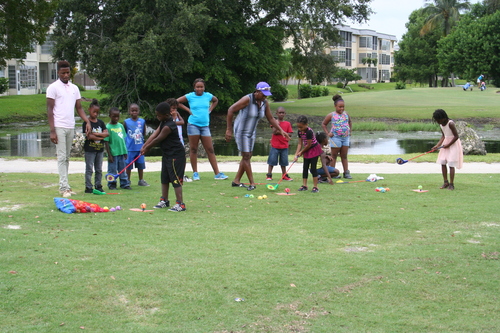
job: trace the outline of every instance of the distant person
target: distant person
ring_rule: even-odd
[[[46,96],[47,114],[50,131],[50,141],[56,145],[59,179],[59,192],[64,197],[69,197],[76,194],[71,188],[68,181],[69,161],[73,141],[75,134],[75,119],[74,110],[76,109],[78,114],[87,125],[85,133],[90,133],[91,127],[81,103],[81,96],[78,87],[69,81],[71,71],[69,62],[65,61],[57,61],[57,71],[58,79],[47,88]]]
[[[256,86],[254,92],[246,95],[229,107],[227,117],[227,125],[225,137],[226,142],[230,142],[233,136],[233,122],[234,114],[239,112],[234,122],[234,137],[239,151],[242,157],[240,161],[238,170],[234,179],[231,184],[232,187],[243,187],[250,191],[256,189],[256,185],[254,181],[251,162],[256,135],[256,129],[259,120],[265,116],[270,124],[275,128],[288,140],[290,137],[279,125],[278,121],[273,118],[267,98],[267,96],[271,96],[271,86],[265,82],[259,82]],[[245,172],[249,181],[249,186],[244,185],[240,180]]]
[[[327,115],[323,121],[322,125],[323,129],[328,135],[330,138],[331,155],[333,159],[331,164],[335,168],[337,156],[340,154],[341,161],[344,171],[343,176],[347,179],[353,179],[348,168],[348,152],[350,145],[350,141],[352,125],[351,119],[344,109],[345,105],[344,101],[340,95],[336,94],[331,98],[334,101],[335,111]],[[331,129],[328,130],[327,125],[331,122]]]
[[[302,115],[297,118],[298,138],[298,144],[295,155],[295,159],[303,155],[303,168],[302,175],[303,185],[297,191],[307,191],[308,189],[307,183],[308,177],[308,173],[310,172],[313,178],[313,187],[311,192],[315,193],[319,192],[318,186],[318,180],[317,163],[320,156],[323,152],[321,144],[318,143],[314,132],[308,125],[308,118]]]
[[[144,143],[144,139],[146,135],[146,123],[144,119],[139,117],[140,111],[138,104],[134,103],[129,105],[128,113],[130,117],[125,120],[123,125],[126,133],[125,139],[127,151],[127,160],[125,161],[125,165],[129,164],[140,155],[140,151]],[[146,167],[145,162],[145,158],[142,154],[134,163],[127,167],[126,173],[131,184],[131,172],[135,165],[138,170],[138,178],[139,176],[138,186],[150,186],[144,179],[144,170]]]
[[[109,111],[110,122],[106,125],[109,135],[109,136],[104,139],[106,151],[108,156],[108,174],[117,174],[125,168],[128,154],[125,141],[126,133],[124,126],[119,122],[120,116],[120,110],[113,106]],[[122,172],[119,176],[120,186],[122,189],[131,190],[130,182],[126,172]],[[108,181],[108,188],[111,190],[117,190],[117,182],[116,179],[112,181]]]
[[[215,174],[214,179],[219,180],[224,180],[228,178],[224,173],[220,172],[218,166],[216,156],[214,152],[213,144],[211,134],[209,127],[210,118],[210,114],[218,103],[218,98],[208,92],[205,92],[205,81],[199,77],[193,82],[194,91],[178,98],[179,107],[189,113],[187,130],[190,148],[190,161],[193,171],[193,175],[192,179],[196,181],[200,180],[197,165],[197,161],[198,145],[200,140],[206,152],[209,161]],[[183,103],[189,103],[189,108],[184,105]]]
[[[162,194],[159,202],[154,208],[159,209],[170,207],[169,196],[169,187],[171,183],[176,197],[176,204],[168,211],[179,212],[186,211],[186,206],[183,200],[182,181],[186,163],[186,158],[184,146],[180,143],[177,126],[171,116],[171,107],[167,102],[162,102],[156,106],[156,116],[160,123],[159,127],[155,131],[148,139],[140,152],[145,155],[153,146],[159,145],[162,151],[161,184],[161,188]]]
[[[104,151],[104,139],[109,135],[105,124],[102,120],[97,118],[100,112],[100,107],[97,99],[93,99],[88,110],[89,115],[88,117],[91,127],[91,131],[86,135],[86,139],[84,143],[84,152],[86,168],[85,175],[85,193],[93,193],[92,175],[95,169],[94,185],[96,190],[103,192],[102,183],[102,170]],[[85,133],[88,124],[85,121],[82,125],[82,132]]]
[[[439,124],[441,128],[442,136],[437,144],[432,149],[437,149],[442,146],[439,151],[437,163],[441,164],[444,183],[440,188],[443,189],[455,190],[454,186],[455,168],[461,169],[463,162],[463,152],[461,143],[454,121],[450,119],[445,111],[441,109],[437,109],[433,114],[433,121]],[[448,182],[447,169],[448,164],[450,179]]]
[[[320,155],[320,159],[322,167],[317,169],[318,177],[318,183],[328,183],[333,184],[333,180],[331,180],[339,175],[339,170],[332,166],[331,165],[333,158],[325,152],[322,147],[322,154]],[[323,147],[328,145],[328,136],[323,132],[316,132],[316,138],[317,142]]]
[[[477,78],[477,82],[478,88],[481,88],[481,83],[484,78],[484,75],[483,74],[479,74],[481,75]]]
[[[469,89],[469,87],[472,92],[472,88],[473,89],[471,84],[468,82],[463,86],[463,90],[465,91]]]
[[[288,166],[289,142],[281,133],[279,129],[274,127],[271,125],[272,129],[271,146],[267,162],[268,166],[268,172],[266,176],[266,180],[272,180],[272,173],[273,167],[279,164],[281,168],[282,174],[281,178],[286,181],[293,181],[286,172],[286,167]],[[279,107],[276,111],[277,118],[279,125],[282,130],[290,135],[294,132],[290,123],[290,122],[284,120],[286,112],[284,107]]]

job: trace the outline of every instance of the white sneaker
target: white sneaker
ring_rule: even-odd
[[[67,190],[63,192],[62,195],[64,198],[72,197],[70,196],[72,195],[70,190]]]
[[[187,176],[185,175],[183,179],[184,182],[192,182],[193,180]]]

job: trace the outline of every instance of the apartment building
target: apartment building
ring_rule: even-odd
[[[57,74],[56,64],[53,60],[51,55],[53,43],[48,37],[46,41],[43,45],[36,45],[33,53],[28,53],[23,61],[19,61],[15,59],[8,60],[5,68],[0,67],[0,77],[5,77],[9,79],[9,91],[5,94],[14,95],[27,95],[45,93],[48,86],[58,79]],[[80,71],[74,76],[73,83],[81,85],[87,89],[96,89],[96,84],[84,71]]]
[[[357,73],[363,78],[358,82],[367,83],[372,83],[390,80],[394,66],[394,53],[397,48],[395,44],[397,40],[396,36],[377,32],[369,29],[358,29],[347,26],[337,26],[342,40],[339,44],[328,48],[324,51],[338,58],[338,62],[337,66],[350,69],[357,69]],[[366,58],[377,59],[376,65],[366,61]]]
[[[22,62],[15,59],[8,60],[5,68],[0,68],[0,77],[5,77],[9,79],[9,89],[8,94],[13,95],[25,95],[41,93],[53,82],[57,79],[56,67],[52,60],[51,53],[53,42],[48,40],[42,45],[36,45],[33,53],[28,53]]]

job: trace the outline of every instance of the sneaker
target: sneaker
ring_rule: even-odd
[[[169,211],[178,212],[185,211],[186,209],[185,204],[183,203],[176,203],[173,207],[169,209]]]
[[[133,189],[129,186],[124,186],[126,187],[122,187],[122,189],[128,190],[132,190]]]
[[[318,179],[318,183],[328,183],[328,178],[326,177],[322,177]]]
[[[320,190],[316,187],[313,187],[312,191],[310,192],[314,193],[318,193],[319,191]]]
[[[216,180],[224,180],[228,178],[229,177],[224,174],[224,173],[220,173],[214,176],[215,181]]]
[[[332,179],[341,179],[341,175],[339,174],[338,176],[332,177]]]
[[[351,177],[350,172],[348,169],[347,171],[345,171],[343,175],[345,179],[352,179],[352,175]]]
[[[100,187],[96,187],[95,189],[101,192],[104,192],[103,188],[101,187],[103,186],[98,186]]]
[[[248,191],[251,191],[256,189],[256,186],[252,185],[249,185],[247,188]]]
[[[85,193],[93,193],[93,189],[91,188],[85,188]]]
[[[139,180],[138,185],[139,186],[150,186],[150,184],[149,184],[143,179],[141,180]]]
[[[184,176],[183,181],[186,182],[192,182],[193,180],[187,176]]]
[[[116,186],[109,186],[109,188],[108,186],[109,190],[116,190],[117,189]]]
[[[70,189],[69,190],[70,194],[72,195],[76,195],[78,194]]]
[[[64,198],[72,197],[71,196],[71,191],[69,190],[67,190],[63,192],[62,195]]]
[[[231,186],[234,187],[240,187],[247,188],[247,186],[242,183],[236,184],[238,183],[232,182]]]
[[[270,173],[266,174],[266,179],[267,181],[271,181],[272,179],[272,175],[273,174]]]
[[[168,208],[169,206],[169,202],[167,199],[166,201],[162,198],[156,206],[153,207],[157,209],[164,208]]]
[[[283,178],[283,180],[288,181],[292,181],[294,180],[287,175],[286,174]]]
[[[307,191],[308,189],[308,187],[306,186],[302,186],[297,190],[300,191]]]
[[[193,175],[192,179],[194,180],[192,181],[199,181],[200,179],[198,172],[194,172]]]

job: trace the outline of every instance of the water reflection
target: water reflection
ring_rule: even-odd
[[[430,150],[440,138],[440,133],[422,133],[404,134],[393,132],[377,132],[373,133],[356,133],[351,140],[351,147],[348,154],[355,155],[395,155],[421,153]],[[54,157],[56,153],[55,145],[50,142],[50,132],[28,132],[30,133],[10,134],[0,137],[0,156],[43,157]],[[234,140],[228,143],[224,139],[223,132],[215,130],[213,139],[214,144],[214,148],[216,155],[232,156],[238,156],[238,151]],[[264,128],[257,131],[257,138],[254,149],[254,156],[267,156],[270,149],[270,132],[268,128]],[[487,152],[490,153],[500,153],[500,141],[494,140],[484,140]],[[297,139],[294,134],[290,146],[290,154],[294,154],[297,144]],[[151,151],[151,155],[161,155],[159,148]],[[185,142],[188,142],[187,137]]]

